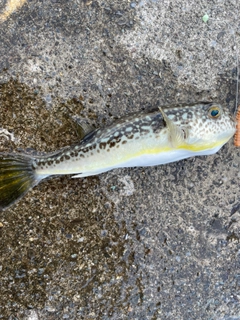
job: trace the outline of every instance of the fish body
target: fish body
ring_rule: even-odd
[[[205,104],[201,103],[193,106],[171,107],[166,107],[146,112],[142,111],[128,116],[119,120],[106,128],[94,130],[87,133],[79,143],[43,157],[32,157],[25,155],[9,154],[0,154],[0,208],[4,209],[21,197],[32,187],[44,179],[50,176],[70,174],[75,178],[94,175],[111,170],[115,168],[158,165],[172,162],[194,156],[214,154],[234,135],[236,128],[236,123],[229,111],[218,104],[209,103]]]
[[[66,148],[51,156],[36,160],[34,163],[37,175],[46,177],[50,175],[71,174],[78,174],[74,177],[83,177],[98,174],[116,168],[124,167],[151,166],[163,164],[172,162],[193,156],[200,155],[207,155],[217,152],[229,139],[235,132],[235,122],[231,117],[227,110],[224,111],[221,106],[214,104],[201,105],[171,108],[165,108],[164,111],[158,109],[151,112],[142,112],[131,115],[118,121],[107,128],[95,130],[84,137],[81,142],[77,145]],[[209,116],[209,110],[216,108],[222,115],[217,118],[213,118]]]

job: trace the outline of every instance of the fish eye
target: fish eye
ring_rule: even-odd
[[[213,106],[209,108],[209,112],[208,113],[210,118],[216,119],[217,118],[221,115],[220,108],[217,106]]]

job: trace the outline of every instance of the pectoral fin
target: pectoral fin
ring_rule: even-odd
[[[168,117],[161,107],[159,109],[161,113],[166,124],[166,126],[169,131],[169,140],[172,146],[172,147],[176,148],[185,144],[186,144],[187,133],[187,129],[175,124],[172,120],[168,118]]]

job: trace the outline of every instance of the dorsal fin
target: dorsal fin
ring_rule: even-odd
[[[94,128],[92,126],[85,122],[81,121],[82,122],[78,122],[74,123],[76,124],[76,129],[77,133],[79,136],[81,140],[88,134],[94,130]]]
[[[95,130],[96,129],[89,124],[81,120],[79,120],[75,119],[68,115],[66,115],[67,120],[70,122],[73,128],[76,132],[80,140],[81,140],[87,135],[91,132]]]

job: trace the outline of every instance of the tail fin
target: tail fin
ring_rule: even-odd
[[[0,212],[6,208],[11,205],[25,195],[29,189],[30,189],[39,182],[35,174],[33,163],[33,159],[29,156],[14,154],[0,154]]]

